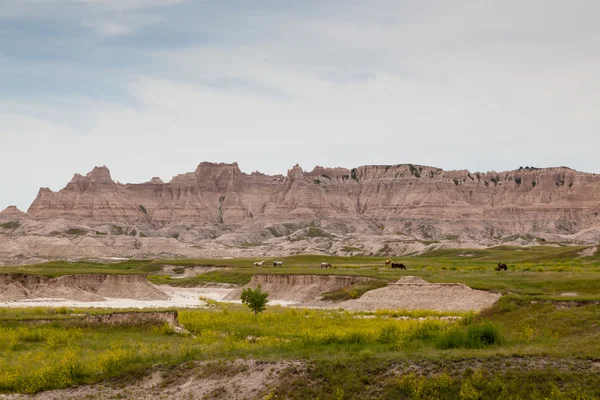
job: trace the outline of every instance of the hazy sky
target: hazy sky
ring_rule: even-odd
[[[42,185],[58,191],[78,172],[84,174],[97,165],[108,165],[114,179],[123,182],[144,182],[157,175],[167,182],[175,174],[193,171],[200,161],[238,162],[244,172],[284,173],[297,162],[304,168],[409,163],[475,171],[515,169],[521,166],[566,166],[590,172],[600,172],[600,2],[596,0],[379,1],[349,0],[0,0],[0,209],[12,203],[26,210]]]

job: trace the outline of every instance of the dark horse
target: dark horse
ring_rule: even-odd
[[[400,263],[391,263],[391,268],[393,269],[397,268],[401,269],[406,270],[406,268],[404,264]]]
[[[502,270],[507,271],[507,265],[503,263],[499,263],[495,269],[496,271],[500,271]]]

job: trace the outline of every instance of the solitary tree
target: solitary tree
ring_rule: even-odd
[[[242,303],[247,305],[253,312],[254,310],[255,315],[265,310],[268,302],[267,296],[268,298],[269,294],[267,292],[263,292],[259,284],[256,289],[247,288],[242,291],[241,295],[241,299]]]

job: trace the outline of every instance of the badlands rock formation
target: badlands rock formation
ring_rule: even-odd
[[[264,275],[258,274],[253,276],[249,284],[233,291],[224,298],[227,300],[239,300],[243,289],[248,288],[256,289],[260,284],[262,290],[269,293],[269,300],[281,300],[299,303],[303,303],[315,300],[325,293],[348,287],[363,282],[367,282],[373,279],[368,277],[333,275]]]
[[[147,281],[145,275],[120,275],[90,274],[68,275],[52,278],[46,276],[25,274],[18,273],[14,274],[0,274],[0,301],[15,301],[27,299],[46,298],[52,298],[67,299],[79,301],[103,301],[107,298],[135,299],[140,300],[166,300],[170,298]]]
[[[473,289],[465,285],[456,283],[430,283],[418,277],[410,276],[404,276],[394,283],[390,284],[386,287],[369,291],[358,299],[346,301],[337,305],[339,307],[352,310],[373,311],[380,309],[399,309],[420,310],[427,309],[439,311],[479,311],[492,306],[502,296],[498,293],[494,293]]]
[[[364,166],[350,169],[317,167],[308,173],[296,165],[284,175],[267,176],[258,172],[244,174],[236,164],[219,164],[202,162],[194,172],[176,176],[169,183],[156,178],[140,184],[122,184],[114,181],[107,167],[97,167],[85,176],[76,174],[63,190],[55,192],[43,187],[25,214],[12,206],[0,213],[0,260],[13,263],[22,260],[60,258],[247,256],[282,255],[297,253],[350,254],[412,254],[438,247],[479,247],[497,244],[531,244],[547,242],[578,243],[597,243],[600,238],[600,176],[576,171],[565,167],[540,169],[526,168],[503,172],[471,173],[465,170],[445,171],[438,168],[407,164],[388,166]]]

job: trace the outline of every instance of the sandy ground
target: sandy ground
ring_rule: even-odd
[[[501,296],[500,294],[474,289],[462,284],[444,283],[431,283],[418,277],[406,276],[399,279],[396,283],[390,284],[386,287],[369,291],[363,294],[360,298],[339,303],[338,307],[350,310],[361,311],[375,311],[379,309],[396,309],[400,308],[412,310],[459,311],[480,311],[493,305]]]
[[[271,298],[268,305],[316,308],[340,308],[358,311],[375,311],[379,309],[424,309],[440,311],[479,311],[492,305],[500,298],[500,294],[472,289],[462,284],[432,284],[418,277],[406,276],[386,287],[365,292],[361,298],[335,303],[320,300],[320,294],[329,289],[322,277],[300,277],[306,281],[296,281],[298,277],[273,277],[274,281],[269,283]],[[106,300],[89,297],[63,298],[61,290],[37,291],[38,297],[0,301],[0,307],[16,308],[21,307],[53,307],[131,309],[184,308],[197,308],[207,306],[206,299],[223,302],[240,303],[239,294],[241,288],[207,287],[175,287],[164,285],[155,286],[147,282],[138,283],[143,293],[149,292],[160,295],[157,300],[127,299],[116,296],[129,294],[117,284],[112,296],[106,296]],[[252,287],[252,283],[245,287]]]
[[[29,307],[58,307],[81,308],[110,308],[119,309],[136,308],[140,309],[155,308],[194,308],[203,307],[208,304],[200,298],[233,303],[240,303],[240,300],[225,300],[223,299],[236,288],[216,288],[212,287],[190,288],[173,287],[165,285],[158,285],[157,288],[169,296],[169,300],[138,300],[118,298],[109,298],[105,301],[78,301],[56,298],[45,298],[27,299],[15,301],[0,301],[0,307],[14,308]],[[295,302],[280,300],[273,300],[268,303],[272,305],[284,305],[282,306],[297,304]]]
[[[115,379],[97,384],[44,392],[34,395],[0,395],[8,400],[25,399],[49,400],[86,399],[130,399],[134,400],[175,399],[220,399],[224,400],[263,399],[268,397],[273,388],[277,387],[282,376],[290,373],[301,374],[306,368],[304,363],[291,361],[267,362],[252,360],[239,360],[232,362],[188,362],[171,369],[157,367],[145,376],[133,382]]]

